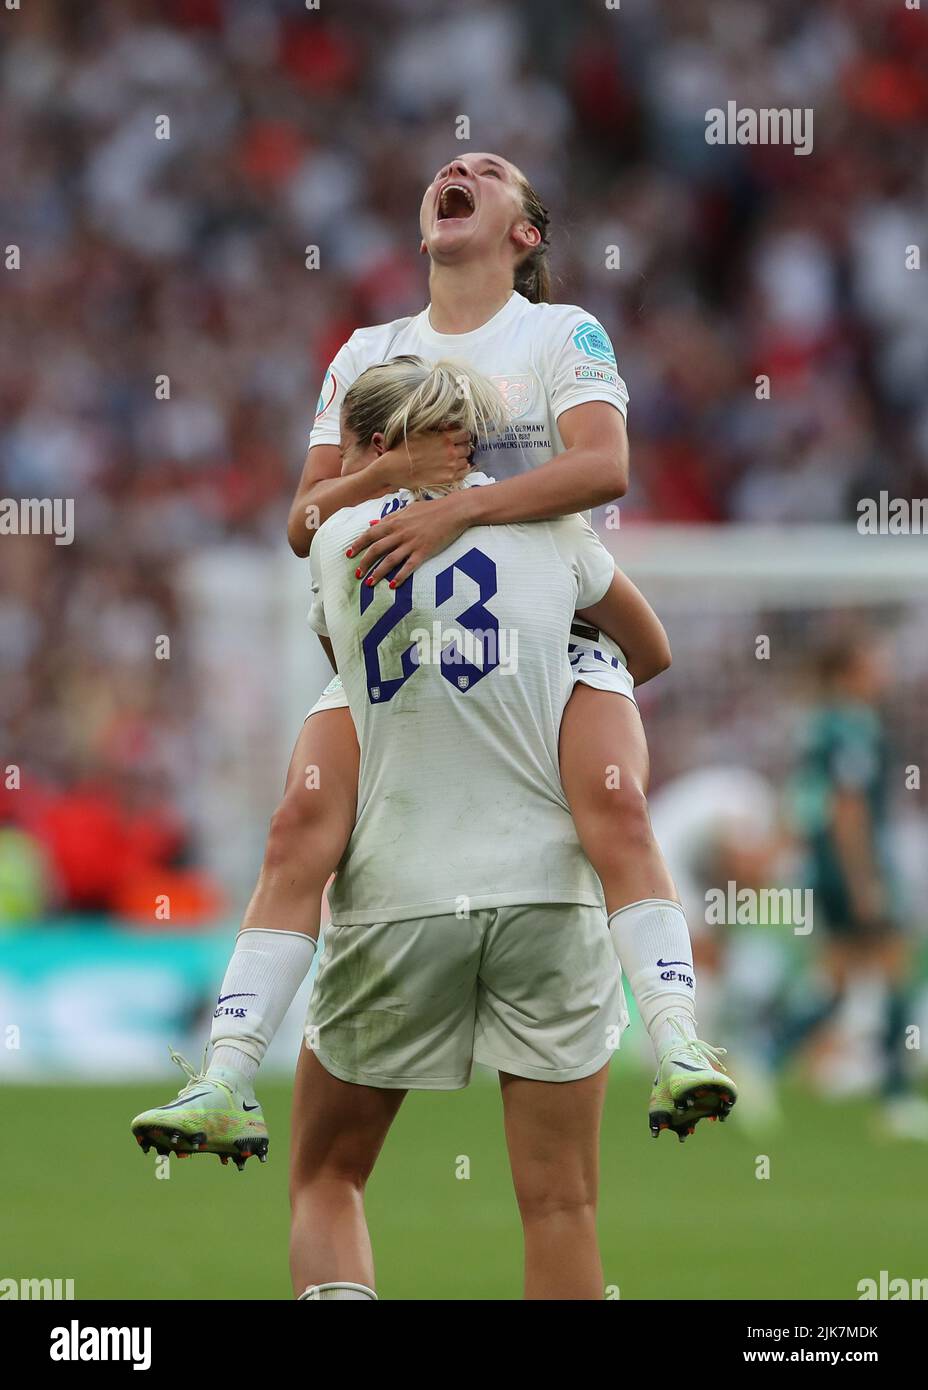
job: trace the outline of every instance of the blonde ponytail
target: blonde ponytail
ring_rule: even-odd
[[[447,428],[467,430],[476,446],[486,444],[491,434],[508,423],[508,413],[502,397],[496,387],[479,373],[458,363],[443,360],[431,366],[417,356],[407,355],[370,368],[359,376],[346,394],[344,405],[345,422],[362,443],[368,443],[376,432],[384,434],[384,449],[394,448],[411,434]]]

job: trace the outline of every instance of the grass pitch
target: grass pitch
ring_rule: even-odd
[[[619,1287],[621,1299],[855,1299],[862,1277],[924,1277],[925,1221],[920,1206],[926,1157],[923,1146],[878,1140],[868,1102],[824,1103],[795,1090],[785,1092],[783,1127],[759,1139],[735,1126],[702,1124],[684,1146],[667,1134],[652,1142],[647,1132],[648,1077],[614,1062],[604,1127],[600,1226],[607,1284]],[[258,1086],[272,1138],[268,1164],[251,1161],[242,1175],[208,1155],[170,1164],[170,1178],[156,1180],[155,1155],[142,1156],[128,1129],[131,1116],[174,1090],[176,1077],[166,1075],[164,1085],[10,1087],[6,1099],[11,1123],[1,1162],[4,1192],[0,1221],[0,1278],[74,1278],[77,1299],[289,1299],[287,1267],[289,1087],[277,1083]],[[508,1172],[496,1079],[482,1074],[464,1092],[411,1094],[403,1106],[369,1189],[368,1211],[378,1268],[378,1290],[382,1299],[518,1299],[521,1292],[520,1229]],[[756,1177],[764,1154],[769,1161],[769,1179]]]

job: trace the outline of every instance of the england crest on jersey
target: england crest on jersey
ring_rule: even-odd
[[[491,378],[506,403],[510,418],[514,420],[521,418],[528,410],[534,397],[534,381],[531,373],[511,376],[495,376]]]

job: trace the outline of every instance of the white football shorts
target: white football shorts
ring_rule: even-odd
[[[341,677],[336,674],[329,682],[320,697],[307,713],[306,718],[326,710],[342,708],[348,708],[348,701]]]
[[[474,1062],[525,1078],[554,1082],[575,1081],[599,1071],[617,1049],[628,1018],[619,965],[603,909],[579,904],[541,904],[482,909],[465,916],[445,915],[413,920],[325,927],[323,949],[307,1013],[304,1038],[326,1069],[342,1081],[387,1089],[457,1089],[468,1085]]]
[[[635,703],[634,681],[627,668],[624,655],[619,646],[599,630],[576,617],[571,626],[568,648],[568,654],[575,684],[584,684],[596,689],[608,691],[622,695]]]

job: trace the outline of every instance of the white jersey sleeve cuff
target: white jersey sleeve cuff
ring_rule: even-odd
[[[559,419],[562,414],[575,406],[596,401],[602,401],[614,406],[627,421],[627,403],[614,393],[598,392],[579,392],[558,403],[556,410],[555,418]]]

